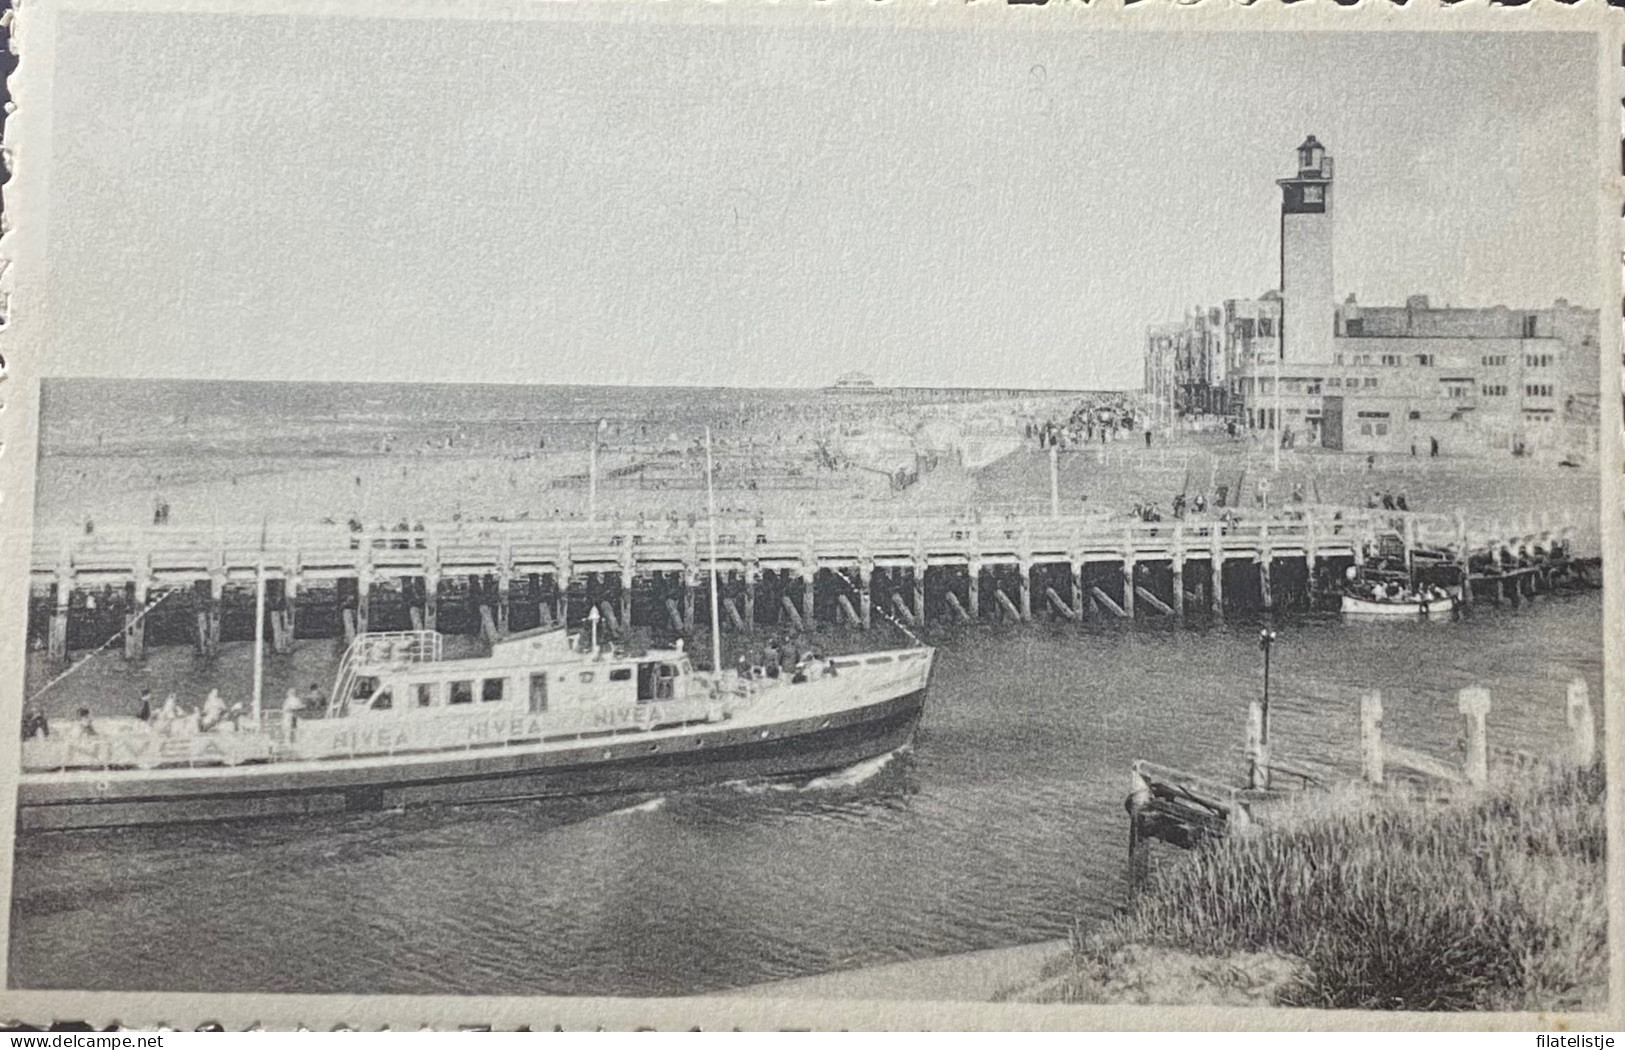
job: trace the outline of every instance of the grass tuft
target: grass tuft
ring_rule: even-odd
[[[1577,1010],[1601,1008],[1607,996],[1604,775],[1600,766],[1588,771],[1548,768],[1524,771],[1478,795],[1428,802],[1395,790],[1286,807],[1264,827],[1207,844],[1153,874],[1125,912],[1076,946],[1079,977],[1068,997],[1092,1000],[1087,978],[1131,946],[1149,946],[1204,956],[1286,955],[1303,961],[1299,977],[1274,993],[1278,1004],[1330,1008],[1422,1010]]]

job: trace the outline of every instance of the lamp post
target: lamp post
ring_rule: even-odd
[[[1281,358],[1284,347],[1278,346],[1275,358],[1273,381],[1273,403],[1271,436],[1273,443],[1273,472],[1278,474],[1280,470],[1281,444],[1282,435],[1281,428],[1282,405],[1281,400]]]

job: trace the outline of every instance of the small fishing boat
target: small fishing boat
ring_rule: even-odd
[[[1416,595],[1411,592],[1396,598],[1379,598],[1347,592],[1342,593],[1342,611],[1350,616],[1408,616],[1413,619],[1447,616],[1453,613],[1462,597],[1456,590],[1441,590],[1435,587],[1435,592],[1428,595]]]
[[[829,772],[896,750],[910,741],[925,701],[934,650],[916,647],[805,661],[775,677],[697,671],[682,648],[631,655],[558,629],[520,633],[494,642],[485,657],[445,660],[441,635],[430,631],[358,635],[340,664],[323,718],[277,710],[200,729],[197,722],[99,718],[88,736],[69,728],[23,742],[18,824],[24,829],[96,827],[383,809],[438,802],[460,803],[664,790],[706,783]]]

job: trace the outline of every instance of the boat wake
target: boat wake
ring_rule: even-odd
[[[721,786],[740,794],[755,795],[770,793],[808,793],[852,789],[879,775],[899,756],[907,750],[905,746],[829,774],[824,774],[804,783],[781,781],[741,780],[731,781]]]
[[[633,814],[657,812],[666,806],[667,800],[665,796],[660,796],[643,802],[611,811],[607,816],[624,816]]]
[[[877,776],[893,762],[905,749],[900,748],[836,772],[818,777],[802,786],[799,790],[811,792],[816,791],[839,790],[855,787]]]

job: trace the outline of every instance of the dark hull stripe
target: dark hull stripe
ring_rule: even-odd
[[[153,780],[131,780],[121,794],[89,785],[34,783],[23,785],[19,795],[19,830],[41,830],[190,822],[320,813],[353,812],[435,803],[462,803],[665,790],[733,780],[826,772],[895,750],[910,741],[926,698],[923,690],[884,702],[822,718],[747,729],[719,729],[647,742],[620,739],[579,747],[512,756],[493,748],[489,756],[414,766],[307,770],[247,782],[229,774],[164,784],[178,789],[155,794]]]

